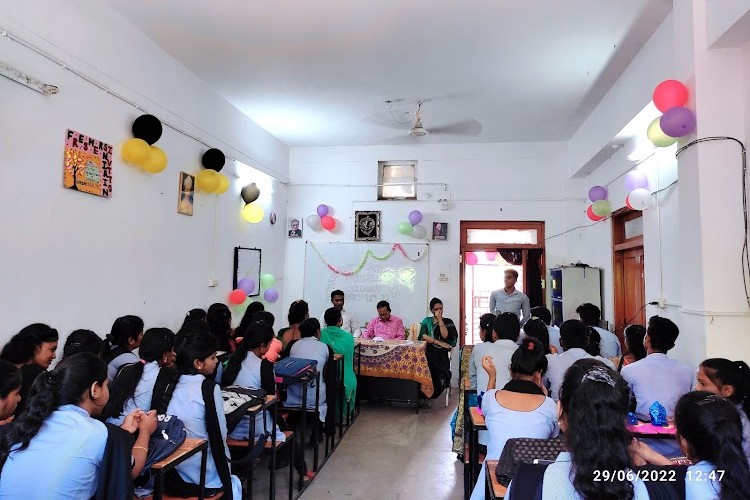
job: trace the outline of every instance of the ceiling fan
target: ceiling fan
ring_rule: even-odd
[[[405,121],[401,121],[394,112],[394,108],[393,101],[385,101],[386,108],[389,112],[393,121],[400,126],[408,125],[412,127],[408,130],[409,136],[418,138],[430,135],[452,135],[475,136],[481,132],[482,128],[481,124],[477,121],[473,119],[466,120],[442,126],[426,128],[423,123],[422,105],[429,101],[420,99],[417,103],[417,108],[412,117],[410,112],[403,113],[409,118]],[[393,127],[393,123],[387,126]]]

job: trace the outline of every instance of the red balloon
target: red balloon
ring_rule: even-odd
[[[229,302],[233,304],[238,305],[242,304],[246,300],[247,296],[246,292],[240,289],[236,289],[229,293]]]
[[[664,112],[674,107],[682,107],[688,102],[688,89],[680,82],[676,80],[665,80],[658,85],[654,90],[653,95],[653,102],[659,111]]]
[[[465,257],[465,261],[467,265],[472,266],[476,265],[478,262],[478,256],[473,252],[467,252]]]
[[[587,209],[587,215],[589,219],[595,222],[597,222],[605,218],[605,217],[600,216],[596,215],[593,211],[593,206],[590,205]]]
[[[332,217],[328,215],[327,215],[321,218],[321,226],[325,229],[329,231],[331,231],[335,228],[336,224],[336,220]]]
[[[635,209],[630,203],[629,196],[630,195],[626,196],[625,203],[628,208],[632,210],[636,210]]]

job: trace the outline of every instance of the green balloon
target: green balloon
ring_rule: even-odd
[[[600,217],[606,217],[612,213],[612,205],[610,201],[606,200],[598,200],[592,204],[592,212],[596,215]]]
[[[410,235],[413,231],[413,226],[407,221],[403,221],[398,224],[398,232],[404,235]]]
[[[275,277],[271,274],[265,274],[261,275],[260,280],[261,287],[266,289],[272,287],[276,282],[276,281]]]
[[[656,117],[649,125],[647,129],[647,136],[654,146],[659,147],[666,147],[670,146],[676,142],[678,138],[671,137],[667,135],[661,130],[660,123],[660,117]]]

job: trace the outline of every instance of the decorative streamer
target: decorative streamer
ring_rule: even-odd
[[[426,251],[416,258],[409,257],[403,247],[399,243],[394,244],[386,255],[382,256],[378,256],[373,253],[373,251],[368,249],[360,263],[351,271],[345,271],[335,268],[333,265],[326,262],[324,258],[313,242],[309,242],[312,247],[325,265],[334,273],[345,276],[351,276],[356,274],[364,268],[369,257],[382,261],[386,260],[391,257],[397,250],[408,260],[412,262],[417,262],[423,259],[427,255]]]

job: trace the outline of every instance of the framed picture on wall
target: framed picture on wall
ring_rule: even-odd
[[[178,213],[190,216],[194,215],[193,214],[194,191],[195,181],[195,176],[181,171],[179,174],[179,179],[178,190],[179,194],[178,201]]]
[[[448,223],[442,222],[433,222],[433,226],[432,239],[435,240],[446,240],[447,238]]]
[[[288,238],[302,238],[302,217],[290,217],[288,222]]]
[[[355,241],[380,241],[381,237],[380,228],[381,211],[355,211],[354,238]]]

